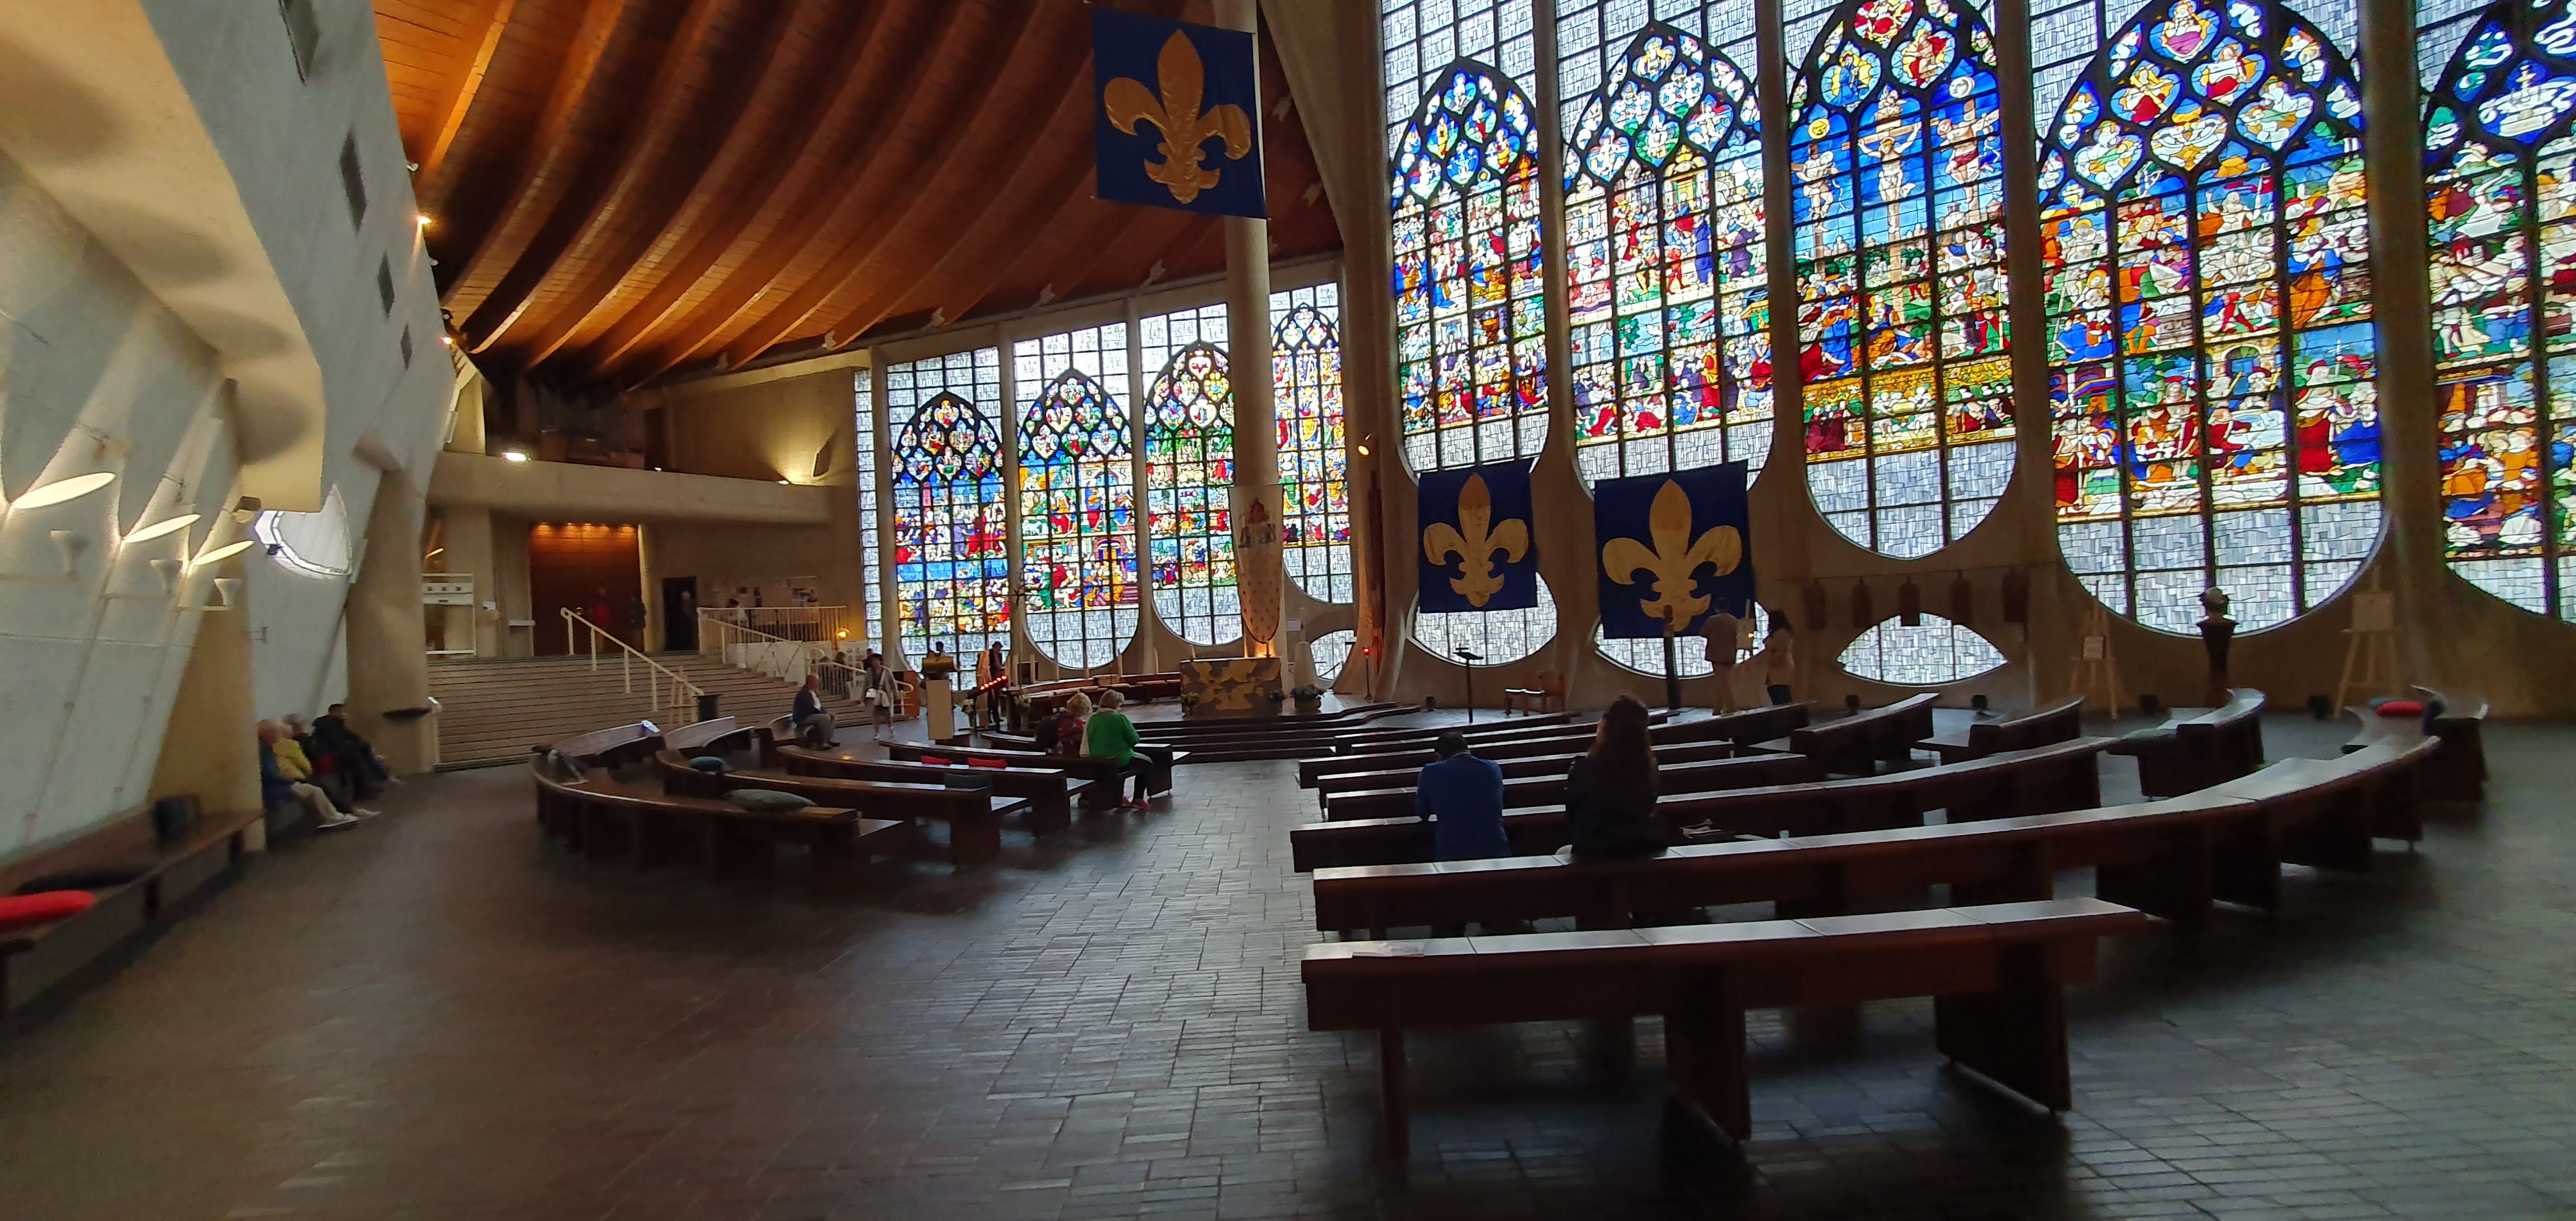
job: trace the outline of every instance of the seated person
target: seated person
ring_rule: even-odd
[[[822,704],[819,676],[809,672],[795,697],[791,713],[791,721],[798,733],[802,744],[815,749],[837,746],[835,720]]]
[[[348,725],[343,702],[329,705],[326,715],[316,719],[311,726],[310,739],[325,753],[339,760],[339,770],[348,775],[360,796],[369,796],[394,782],[389,768],[370,743],[355,733]]]
[[[1113,781],[1113,792],[1123,794],[1127,775],[1136,776],[1136,794],[1133,800],[1121,800],[1121,808],[1143,809],[1149,805],[1151,779],[1149,762],[1133,749],[1142,737],[1129,718],[1119,711],[1124,699],[1119,692],[1110,689],[1101,695],[1098,712],[1091,716],[1085,733],[1086,753],[1094,757],[1110,759],[1119,766]]]
[[[1083,754],[1084,724],[1091,712],[1091,703],[1086,695],[1076,692],[1060,705],[1055,713],[1040,720],[1034,732],[1038,748],[1043,754]]]
[[[1503,823],[1504,785],[1499,764],[1473,756],[1462,733],[1448,730],[1435,739],[1436,760],[1422,769],[1416,781],[1416,816],[1435,823],[1435,857],[1440,860],[1485,859],[1512,855]]]
[[[1621,696],[1604,713],[1589,751],[1571,763],[1565,793],[1567,825],[1575,857],[1587,860],[1656,855],[1673,842],[1658,814],[1656,768],[1645,707],[1631,696]]]
[[[291,754],[299,763],[303,756],[296,749],[284,725],[274,721],[263,721],[258,724],[259,758],[263,805],[274,806],[290,802],[301,803],[315,816],[318,830],[341,829],[376,815],[371,809],[345,813],[338,809],[322,789],[289,773],[285,759]]]

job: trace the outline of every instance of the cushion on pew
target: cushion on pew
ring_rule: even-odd
[[[721,758],[713,756],[699,756],[689,760],[689,766],[694,770],[707,773],[722,773],[728,770],[726,763]]]
[[[970,756],[965,760],[968,767],[998,770],[1006,769],[1011,765],[1003,759]]]
[[[925,754],[918,759],[921,764],[941,766],[952,766],[955,761],[947,757]]]
[[[58,890],[41,893],[0,898],[0,931],[46,924],[83,911],[97,902],[95,896],[84,890]]]
[[[2405,699],[2388,699],[2374,703],[2373,707],[2377,716],[2390,719],[2401,719],[2421,716],[2424,712],[2424,706],[2420,701]]]
[[[96,891],[112,889],[130,884],[144,876],[147,870],[138,866],[102,866],[63,871],[34,878],[16,888],[12,893],[19,896],[29,896],[51,891]]]
[[[790,812],[803,809],[812,803],[802,796],[775,790],[747,788],[735,790],[727,794],[727,800],[739,808],[752,812]]]

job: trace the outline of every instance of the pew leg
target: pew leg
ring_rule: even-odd
[[[2368,872],[2374,855],[2368,805],[2364,804],[2352,808],[2333,810],[2286,836],[2281,857],[2288,862],[2347,872]]]
[[[2016,851],[2010,864],[2003,874],[1989,880],[1971,883],[1953,883],[1951,893],[1952,906],[1961,906],[2050,900],[2054,897],[2054,872],[2042,851],[2034,846]]]
[[[2219,838],[2212,856],[2212,887],[2214,898],[2275,913],[2281,902],[2280,865],[2282,858],[2273,828],[2260,826]]]
[[[988,817],[957,817],[950,821],[951,857],[953,867],[963,869],[995,860],[1000,852],[1000,830],[998,818]]]
[[[2161,858],[2140,863],[2097,866],[2095,895],[2104,901],[2128,906],[2171,921],[2185,931],[2196,931],[2208,925],[2214,893],[2212,838],[2207,828],[2191,828],[2175,836]]]
[[[1750,1137],[1750,1105],[1745,1063],[1744,1011],[1731,977],[1722,970],[1685,986],[1664,1014],[1668,1072],[1678,1112],[1740,1143]]]
[[[1406,1085],[1404,1038],[1402,1028],[1388,1027],[1379,1031],[1379,1053],[1383,1115],[1382,1146],[1387,1159],[1401,1163],[1409,1158],[1409,1113]]]
[[[1936,1044],[1947,1058],[2056,1112],[2072,1106],[2060,967],[2052,945],[2030,944],[2003,948],[1995,990],[1988,992],[1936,996]]]

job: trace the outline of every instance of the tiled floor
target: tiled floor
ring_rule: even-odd
[[[2576,737],[2568,728],[2495,726],[2495,802],[2364,877],[2299,877],[2281,918],[2233,914],[2194,944],[2161,933],[2108,951],[2104,982],[2075,998],[2076,1111],[2035,1114],[1938,1067],[1925,1003],[1871,1005],[1856,1049],[1805,1049],[1756,1015],[1755,1138],[1740,1154],[1659,1141],[1660,1032],[1531,1026],[1413,1037],[1417,1153],[1401,1171],[1376,1167],[1373,1041],[1304,1031],[1295,962],[1310,933],[1308,888],[1287,867],[1286,829],[1313,809],[1286,762],[1186,768],[1177,807],[1090,822],[1040,848],[1014,832],[1002,866],[959,875],[912,865],[871,896],[841,904],[583,864],[538,847],[522,773],[465,772],[406,785],[378,825],[286,846],[111,976],[0,1034],[0,1218],[666,1218],[1266,1216],[2574,1216],[2576,1202],[2576,837],[2563,792]],[[2275,720],[2273,753],[2325,753],[2319,726]]]

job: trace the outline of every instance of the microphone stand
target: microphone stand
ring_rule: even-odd
[[[1471,727],[1474,723],[1474,712],[1472,679],[1474,663],[1483,658],[1463,646],[1454,649],[1454,654],[1466,663],[1464,679],[1467,722]]]

